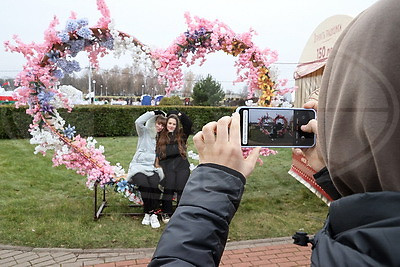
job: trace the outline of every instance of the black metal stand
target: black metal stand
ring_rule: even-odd
[[[98,198],[98,183],[97,181],[94,185],[94,220],[98,220],[101,216],[106,215],[115,215],[117,214],[129,216],[137,216],[144,215],[144,213],[142,212],[122,213],[105,213],[104,210],[106,207],[110,207],[107,202],[106,197],[106,189],[104,188],[100,189],[103,191],[102,194],[102,199],[101,204],[99,203]],[[143,206],[136,204],[132,204],[128,206],[137,208]]]

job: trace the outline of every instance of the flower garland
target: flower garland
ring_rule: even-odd
[[[73,12],[62,31],[54,29],[59,22],[55,16],[46,32],[44,44],[24,44],[17,36],[13,38],[17,45],[12,45],[10,41],[5,42],[6,50],[23,54],[27,60],[22,72],[16,77],[15,84],[20,87],[16,90],[17,106],[28,104],[27,113],[34,118],[29,130],[32,136],[30,143],[36,145],[34,154],[41,153],[45,155],[47,150],[54,150],[53,160],[53,166],[65,165],[69,169],[73,169],[79,174],[87,176],[86,186],[91,190],[96,182],[103,187],[107,185],[114,187],[115,191],[122,193],[135,203],[142,204],[140,193],[126,181],[126,173],[118,162],[114,167],[105,159],[103,146],[96,147],[97,141],[92,137],[84,138],[76,134],[75,126],[65,126],[65,122],[57,112],[58,108],[67,108],[70,112],[73,107],[60,91],[56,90],[57,81],[63,78],[65,74],[69,74],[80,71],[79,63],[73,59],[79,52],[84,51],[88,52],[91,64],[95,67],[99,66],[98,58],[106,55],[109,50],[114,50],[114,55],[119,56],[126,51],[132,51],[133,61],[151,61],[150,50],[136,39],[114,29],[110,17],[110,13],[103,0],[97,0],[97,6],[103,16],[94,27],[90,27],[87,19],[77,19]]]

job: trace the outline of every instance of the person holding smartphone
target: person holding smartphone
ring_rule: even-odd
[[[324,227],[314,236],[311,260],[311,266],[400,266],[400,178],[400,82],[399,75],[400,47],[400,34],[396,34],[400,25],[400,6],[397,0],[381,0],[359,15],[342,33],[331,52],[324,72],[318,104],[318,123],[312,121],[302,129],[318,133],[317,150],[304,152],[314,152],[314,159],[327,168],[335,187],[342,197],[331,203]],[[228,235],[229,224],[239,205],[246,179],[253,169],[257,158],[257,149],[245,160],[241,154],[239,115],[235,114],[231,118],[226,117],[206,125],[193,139],[198,150],[201,164],[194,170],[183,193],[180,204],[160,240],[149,266],[159,266],[165,264],[180,266],[215,266],[219,264]]]

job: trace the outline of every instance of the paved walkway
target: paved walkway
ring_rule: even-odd
[[[79,266],[106,267],[139,266],[147,266],[154,251],[154,248],[135,249],[72,249],[50,248],[37,248],[10,246],[0,244],[0,266],[4,267],[13,266],[66,266],[70,267]],[[292,244],[292,240],[290,237],[278,238],[246,241],[232,242],[228,243],[222,258],[220,266],[234,266],[236,267],[245,266],[310,266],[310,259],[311,247],[302,247]]]

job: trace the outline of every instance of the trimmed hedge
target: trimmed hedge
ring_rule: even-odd
[[[193,132],[195,133],[201,129],[203,125],[210,121],[217,120],[221,117],[226,115],[230,116],[237,107],[209,107],[187,106],[115,106],[109,105],[93,106],[76,106],[70,114],[65,110],[61,109],[57,110],[65,121],[67,125],[75,126],[76,132],[82,136],[108,137],[115,136],[130,136],[137,135],[134,122],[140,115],[147,111],[151,110],[160,109],[166,112],[170,110],[178,110],[186,113],[193,120]],[[26,114],[26,108],[16,108],[12,106],[0,106],[0,139],[29,138],[31,137],[28,130],[33,117]]]

